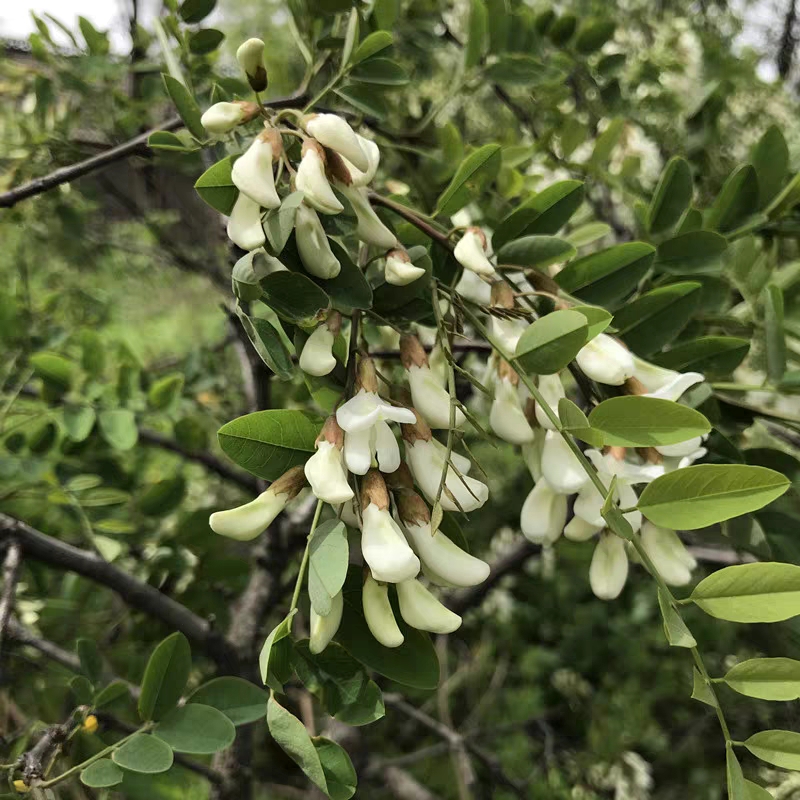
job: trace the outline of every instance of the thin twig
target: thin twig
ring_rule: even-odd
[[[2,645],[11,617],[15,601],[16,591],[22,559],[22,548],[17,540],[12,539],[8,546],[3,564],[3,585],[0,597],[0,686],[4,678]]]

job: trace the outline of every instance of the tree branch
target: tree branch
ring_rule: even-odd
[[[22,558],[22,549],[18,541],[12,539],[8,546],[3,564],[3,582],[2,595],[0,595],[0,685],[3,681],[3,667],[2,650],[3,640],[10,622],[12,612],[14,605],[17,585]]]

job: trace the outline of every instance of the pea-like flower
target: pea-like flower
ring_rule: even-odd
[[[345,167],[349,174],[351,185],[357,187],[363,187],[371,183],[375,176],[380,162],[380,151],[378,145],[373,141],[356,134],[356,137],[368,161],[369,165],[366,170],[360,170],[349,160],[346,157],[342,156]]]
[[[634,356],[634,368],[633,377],[644,391],[637,391],[637,394],[669,400],[677,401],[685,391],[704,380],[704,375],[697,372],[682,373],[657,366]]]
[[[252,501],[239,507],[211,514],[209,524],[212,530],[221,535],[241,541],[248,541],[255,538],[266,529],[291,500],[307,485],[303,467],[294,467],[286,472],[265,491]]]
[[[432,534],[430,513],[423,499],[415,492],[407,490],[396,494],[399,517],[423,565],[452,586],[463,587],[475,586],[483,582],[489,575],[490,567],[487,563],[464,551],[439,530]]]
[[[335,194],[326,175],[326,157],[325,152],[321,145],[313,139],[305,139],[302,148],[302,156],[295,179],[296,189],[304,193],[305,202],[317,211],[329,215],[337,214],[343,211],[344,207]]]
[[[431,428],[440,429],[449,429],[451,422],[451,400],[450,396],[431,369],[424,349],[416,336],[409,334],[401,336],[400,347],[401,362],[406,371],[414,407],[422,416]],[[462,411],[456,407],[453,419],[455,427],[459,427],[466,421]]]
[[[205,111],[201,117],[201,124],[210,135],[221,136],[231,131],[239,125],[254,119],[261,112],[257,103],[243,101],[218,102]]]
[[[244,72],[253,91],[260,92],[266,90],[268,83],[268,76],[263,57],[265,46],[263,40],[256,38],[249,38],[237,50],[236,55],[237,61]]]
[[[266,238],[261,221],[261,206],[241,191],[236,200],[227,224],[227,236],[239,247],[248,251],[257,249],[264,246]]]
[[[520,445],[533,441],[534,435],[523,409],[518,387],[519,379],[518,375],[508,363],[501,360],[498,365],[498,376],[494,386],[494,396],[490,411],[489,422],[492,431],[503,440],[516,445]]]
[[[313,493],[318,499],[333,505],[345,503],[354,497],[354,493],[348,482],[343,461],[343,445],[344,435],[334,415],[330,415],[316,441],[316,451],[305,464],[304,471]]]
[[[362,554],[374,577],[377,581],[396,583],[414,578],[420,571],[420,562],[409,545],[402,531],[391,515],[389,508],[389,497],[385,482],[380,472],[376,470],[370,470],[362,481],[361,491],[362,499],[361,544]]]
[[[434,440],[430,428],[419,413],[415,413],[415,423],[401,425],[402,434],[405,444],[406,459],[417,485],[430,503],[435,502],[445,465],[446,450],[440,449],[441,445]],[[462,469],[459,476],[451,466],[458,463],[452,458],[447,467],[445,482],[440,499],[442,509],[446,511],[460,510],[467,512],[480,508],[487,501],[489,493],[488,488],[485,484],[466,475]]]
[[[541,478],[534,486],[523,504],[520,516],[520,525],[524,536],[530,541],[536,544],[547,545],[553,544],[560,536],[565,526],[567,513],[567,496],[554,491],[545,478]]]
[[[397,584],[397,590],[401,616],[408,625],[417,629],[439,634],[452,633],[460,627],[462,621],[461,617],[448,609],[417,579],[410,579]]]
[[[370,160],[361,145],[359,138],[346,121],[335,114],[324,113],[308,115],[303,121],[305,129],[308,133],[323,145],[335,151],[352,163],[357,169],[366,172],[370,169]]]
[[[369,202],[367,189],[338,183],[337,187],[348,200],[352,206],[357,218],[357,224],[356,235],[361,241],[384,250],[395,248],[397,244],[397,239],[394,233],[385,226]]]
[[[331,249],[330,244],[318,216],[314,210],[302,203],[297,209],[295,220],[295,237],[300,258],[306,271],[313,276],[326,280],[336,277],[341,270],[341,265]]]
[[[563,531],[565,538],[578,542],[587,541],[597,534],[603,529],[604,525],[596,526],[576,515],[568,522]]]
[[[244,194],[264,208],[270,209],[280,207],[281,201],[274,186],[273,161],[280,156],[282,146],[280,136],[276,130],[269,128],[260,133],[253,141],[245,153],[234,162],[231,175],[234,185]]]
[[[310,634],[309,649],[312,654],[318,654],[324,651],[335,635],[339,628],[343,613],[343,596],[341,591],[332,597],[331,610],[326,616],[318,615],[312,604],[310,616]]]
[[[401,286],[407,285],[417,280],[425,274],[425,269],[414,265],[405,250],[394,249],[388,252],[386,258],[384,274],[386,282],[392,285]]]
[[[491,285],[479,275],[469,270],[465,269],[454,289],[460,296],[469,301],[481,305],[489,305],[491,297]]]
[[[633,376],[635,369],[633,356],[626,348],[614,339],[606,334],[600,333],[583,347],[577,354],[576,359],[577,364],[587,377],[599,383],[616,386],[624,384],[626,380]]]
[[[404,637],[397,624],[388,595],[388,586],[375,580],[371,574],[367,574],[362,591],[362,603],[365,619],[370,631],[376,640],[385,647],[392,648],[398,647],[404,642]]]
[[[478,227],[469,227],[454,248],[454,257],[465,269],[480,275],[488,277],[494,274],[495,269],[487,257],[487,241],[485,233]]]
[[[559,400],[567,396],[566,395],[562,382],[558,374],[540,375],[538,381],[538,389],[547,405],[557,414]],[[544,428],[548,430],[556,430],[555,426],[543,409],[539,403],[535,403],[535,416],[538,423]]]
[[[578,459],[560,433],[556,431],[548,430],[545,436],[541,460],[543,475],[554,491],[567,495],[575,493],[588,482],[589,478],[585,470]]]
[[[341,325],[341,316],[340,312],[332,311],[328,316],[326,320],[318,325],[304,344],[299,360],[299,365],[302,371],[310,375],[320,377],[328,374],[335,368],[336,360],[332,351],[335,339],[339,332]]]
[[[400,453],[398,444],[388,422],[413,422],[415,415],[411,409],[393,406],[378,395],[377,378],[372,360],[363,357],[358,365],[357,393],[336,411],[337,421],[345,433],[344,455],[347,468],[356,474],[363,475],[370,469],[374,454],[381,472],[392,472],[400,466]]]
[[[641,543],[661,576],[667,584],[675,586],[684,586],[690,582],[692,572],[697,566],[696,560],[688,551],[678,536],[674,531],[657,526],[649,521],[644,521],[641,532]]]
[[[492,336],[502,347],[507,353],[514,354],[519,340],[528,326],[527,321],[514,317],[499,316],[499,312],[490,316],[490,323]],[[490,307],[498,309],[513,310],[515,306],[515,300],[514,291],[509,283],[499,279],[491,285],[490,294]]]
[[[629,566],[628,558],[624,540],[612,533],[607,531],[602,533],[595,547],[590,567],[589,576],[591,589],[597,598],[604,600],[612,600],[619,596],[626,582]]]

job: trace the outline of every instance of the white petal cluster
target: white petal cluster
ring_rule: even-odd
[[[489,423],[492,430],[498,437],[512,444],[521,445],[533,441],[533,432],[523,410],[521,400],[517,386],[510,377],[500,377],[494,384],[494,396],[490,411]]]
[[[480,276],[491,277],[496,270],[487,257],[487,242],[485,233],[478,227],[469,227],[454,248],[454,256],[463,268]]]

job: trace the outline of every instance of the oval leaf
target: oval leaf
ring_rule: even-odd
[[[462,208],[477,197],[487,183],[494,179],[501,165],[501,147],[497,144],[487,144],[473,152],[462,162],[451,181],[438,200],[434,216],[445,215],[451,215]]]
[[[118,784],[123,780],[124,774],[120,767],[111,760],[106,758],[96,761],[80,773],[80,780],[86,786],[93,788],[101,788],[110,787]]]
[[[567,366],[575,357],[586,341],[588,327],[586,317],[579,312],[571,310],[559,310],[545,316],[532,323],[523,333],[517,345],[516,356],[525,371],[536,374],[553,374]]]
[[[153,774],[167,771],[173,764],[173,751],[165,742],[158,738],[149,734],[139,733],[131,738],[112,754],[113,761],[119,766],[127,770],[140,773]]]
[[[690,166],[686,160],[680,157],[673,157],[666,165],[660,178],[648,210],[647,223],[648,230],[652,233],[657,234],[669,229],[675,225],[691,202],[693,190],[693,184]]]
[[[542,269],[552,264],[568,260],[574,256],[576,252],[575,246],[566,240],[551,236],[532,235],[513,240],[503,245],[499,250],[497,254],[498,263],[502,266],[508,265],[517,267]]]
[[[331,519],[317,526],[309,545],[309,564],[308,587],[310,600],[313,608],[321,616],[327,616],[331,611],[332,598],[341,590],[347,575],[349,554],[346,525],[338,519]]]
[[[657,267],[673,273],[719,272],[719,259],[728,247],[727,238],[713,231],[696,230],[680,233],[676,236],[659,244],[657,251]]]
[[[800,770],[800,733],[780,730],[770,730],[756,733],[744,742],[745,747],[754,755],[764,761],[782,768],[792,770]]]
[[[144,720],[158,720],[176,706],[188,679],[191,667],[191,653],[188,641],[182,633],[176,632],[165,639],[156,647],[147,663],[142,683],[138,706],[140,717]]]
[[[228,747],[234,740],[236,734],[234,724],[226,715],[216,708],[193,702],[174,709],[164,717],[154,729],[154,735],[166,742],[174,751],[195,754],[212,754]]]
[[[266,714],[268,695],[260,688],[249,681],[234,676],[226,676],[213,679],[197,688],[187,699],[187,703],[199,703],[219,710],[235,725],[247,724],[264,718]]]
[[[800,698],[800,661],[788,658],[755,658],[740,663],[731,668],[724,677],[725,683],[740,694],[761,699],[779,701],[788,701]]]

